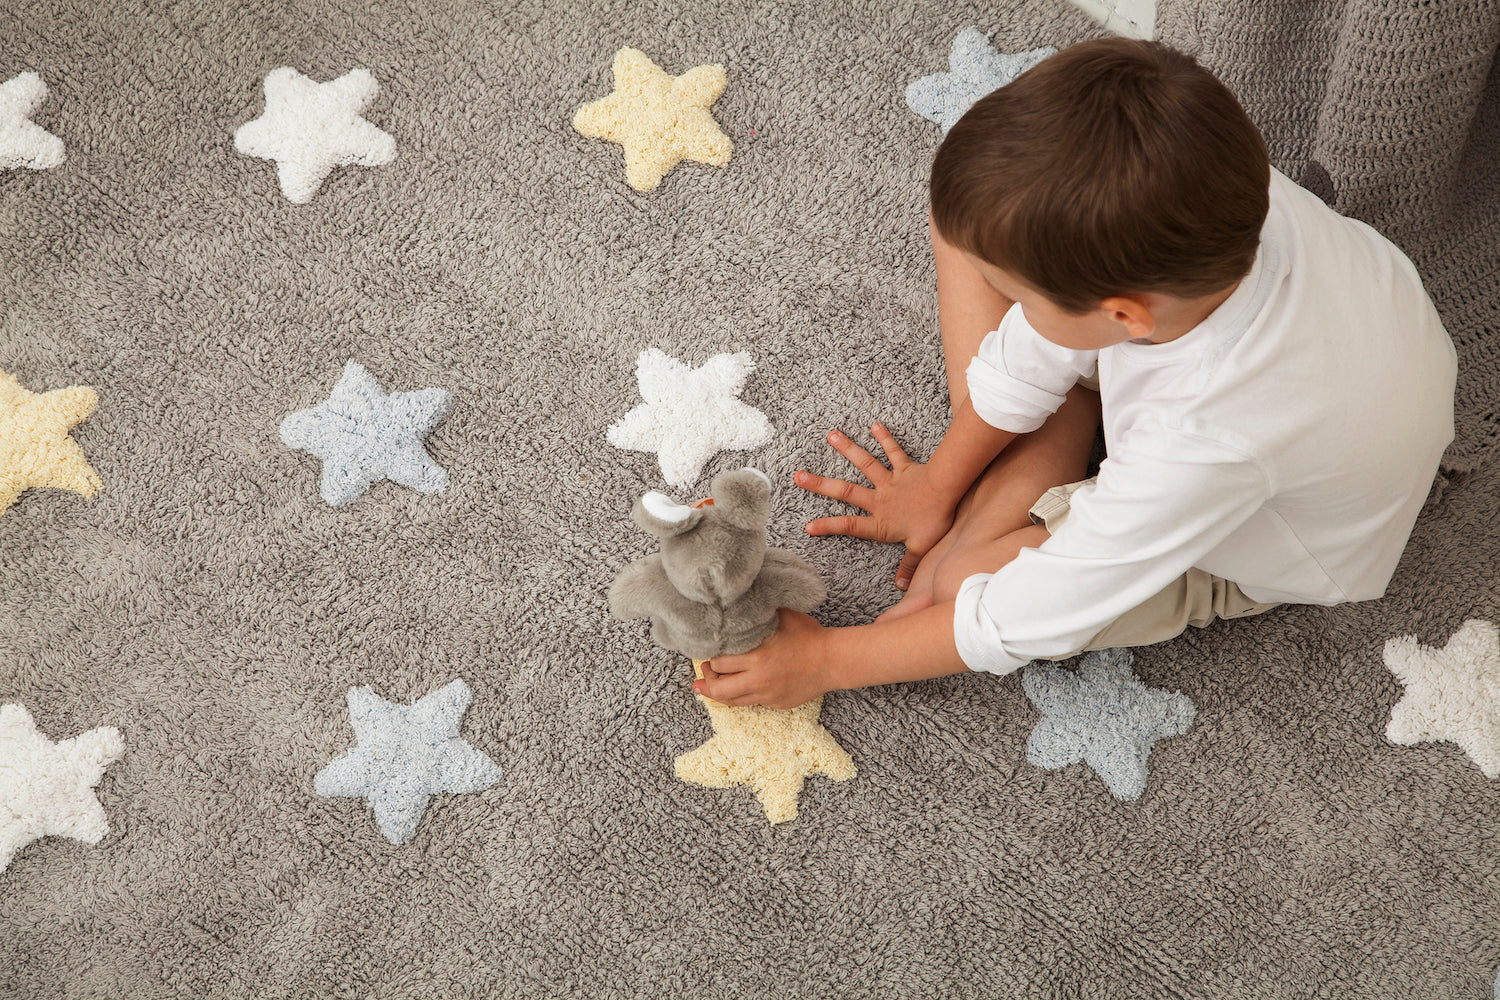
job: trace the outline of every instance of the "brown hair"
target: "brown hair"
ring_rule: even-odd
[[[936,153],[931,172],[931,206],[936,230],[951,243],[1027,281],[1061,309],[1075,315],[1093,310],[1106,297],[1127,292],[1154,292],[1192,299],[1223,290],[1249,273],[1268,208],[1269,164],[1262,136],[1228,88],[1189,56],[1156,42],[1114,37],[1079,43],[1053,55],[976,103],[952,128]]]

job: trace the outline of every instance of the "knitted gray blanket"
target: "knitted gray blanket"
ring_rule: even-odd
[[[847,472],[823,434],[884,421],[915,457],[930,454],[948,419],[925,210],[927,170],[941,130],[906,104],[909,85],[951,70],[954,41],[976,26],[998,54],[966,50],[972,68],[1100,33],[1063,0],[767,2],[192,2],[12,0],[0,6],[0,849],[0,998],[914,997],[1489,997],[1500,960],[1500,785],[1494,772],[1497,592],[1497,215],[1494,4],[1430,5],[1396,25],[1369,4],[1162,3],[1161,22],[1239,90],[1289,176],[1321,162],[1336,206],[1388,230],[1416,260],[1461,351],[1460,434],[1386,598],[1337,608],[1290,607],[1110,658],[827,694],[819,722],[855,773],[809,773],[785,822],[771,823],[753,787],[686,784],[673,766],[716,736],[687,661],[608,613],[604,594],[617,572],[658,545],[629,520],[633,502],[651,490],[691,503],[715,474],[750,464],[772,479],[771,545],[796,551],[824,576],[824,624],[864,623],[891,603],[898,548],[804,535],[803,523],[841,508],[790,485],[794,469]],[[706,111],[733,151],[706,132],[650,191],[630,183],[621,145],[580,134],[574,114],[615,90],[614,56],[629,47],[706,94],[721,64],[728,83]],[[678,406],[702,387],[701,411],[764,415],[768,438],[630,451],[610,431],[643,405]],[[923,101],[959,92],[956,74],[919,87]]]

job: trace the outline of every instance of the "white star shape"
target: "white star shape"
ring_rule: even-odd
[[[392,844],[403,844],[411,839],[432,795],[441,792],[475,792],[489,787],[501,777],[502,771],[486,754],[466,742],[459,734],[460,722],[471,701],[471,690],[460,678],[409,706],[393,704],[374,694],[368,686],[349,689],[347,702],[358,745],[316,774],[313,788],[321,796],[368,797],[380,830]]]
[[[656,348],[640,352],[636,377],[644,401],[607,429],[608,441],[619,448],[656,452],[664,479],[677,488],[689,488],[698,478],[705,463],[719,450],[756,448],[771,440],[772,426],[764,414],[737,399],[755,365],[748,352],[714,355],[699,369],[690,368]]]
[[[1387,641],[1382,655],[1386,665],[1406,689],[1402,699],[1393,707],[1386,734],[1391,742],[1407,746],[1426,741],[1447,741],[1457,744],[1477,763],[1487,778],[1500,778],[1500,629],[1492,622],[1470,618],[1442,649],[1420,645],[1413,635]]]
[[[53,168],[64,162],[64,145],[60,139],[27,119],[46,98],[48,89],[36,72],[23,72],[0,85],[0,169],[30,168],[41,169]]]
[[[381,166],[395,158],[395,139],[359,115],[378,94],[378,84],[368,70],[357,68],[332,81],[320,84],[287,66],[271,71],[264,80],[266,103],[262,116],[241,126],[234,134],[235,148],[244,154],[277,161],[281,190],[290,201],[299,204],[309,202],[333,168],[348,165]]]
[[[96,845],[108,831],[106,816],[93,791],[105,767],[119,759],[123,752],[122,735],[113,727],[99,727],[56,744],[40,733],[29,711],[19,703],[0,706],[0,872],[5,870],[16,853],[31,841],[49,835],[69,836]]]

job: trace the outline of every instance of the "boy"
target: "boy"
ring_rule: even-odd
[[[933,160],[929,218],[953,419],[926,465],[908,459],[882,424],[871,426],[890,468],[835,431],[828,441],[870,480],[871,488],[798,471],[798,485],[869,513],[812,520],[807,532],[906,542],[896,582],[907,595],[870,625],[831,629],[784,608],[779,631],[751,653],[713,658],[694,689],[724,703],[790,708],[828,690],[928,678],[970,669],[1005,674],[1036,658],[1063,659],[1089,649],[1157,643],[1212,620],[1258,614],[1283,602],[1334,604],[1382,596],[1453,433],[1454,348],[1410,261],[1371,227],[1339,215],[1270,167],[1261,136],[1229,90],[1191,58],[1155,43],[1111,38],[1081,43],[1053,56],[977,103],[950,131]],[[1081,483],[1102,416],[1108,455],[1095,478]]]

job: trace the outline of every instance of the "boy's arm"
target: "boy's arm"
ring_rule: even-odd
[[[919,561],[949,530],[957,503],[988,465],[1018,435],[992,426],[979,417],[967,398],[957,409],[947,431],[927,463],[916,463],[909,458],[882,424],[872,424],[871,431],[886,453],[890,468],[839,432],[830,432],[828,442],[866,475],[873,488],[800,470],[794,476],[795,483],[811,492],[853,504],[867,511],[867,516],[845,515],[810,520],[805,528],[810,535],[843,534],[884,542],[904,542],[907,550],[895,576],[899,586],[912,575]]]
[[[1151,598],[1214,551],[1219,564],[1258,565],[1282,580],[1309,571],[1330,580],[1322,566],[1278,515],[1271,515],[1226,547],[1225,542],[1247,525],[1274,493],[1270,475],[1259,459],[1230,445],[1189,433],[1163,431],[1138,433],[1103,465],[1096,480],[1072,494],[1069,519],[1040,546],[1024,548],[1014,560],[995,573],[976,572],[963,580],[954,598],[954,637],[965,663],[975,670],[1006,674],[1032,659],[1066,655],[1081,648],[1112,621]]]
[[[1019,435],[990,425],[977,415],[971,401],[966,397],[954,415],[948,430],[929,460],[928,468],[933,488],[946,498],[951,497],[950,510],[995,458]]]
[[[957,650],[953,626],[954,604],[948,601],[893,620],[840,628],[823,627],[809,616],[782,608],[779,629],[756,649],[744,654],[716,657],[702,665],[703,679],[694,683],[694,691],[727,705],[758,704],[777,709],[791,709],[828,691],[931,678],[968,670]]]

